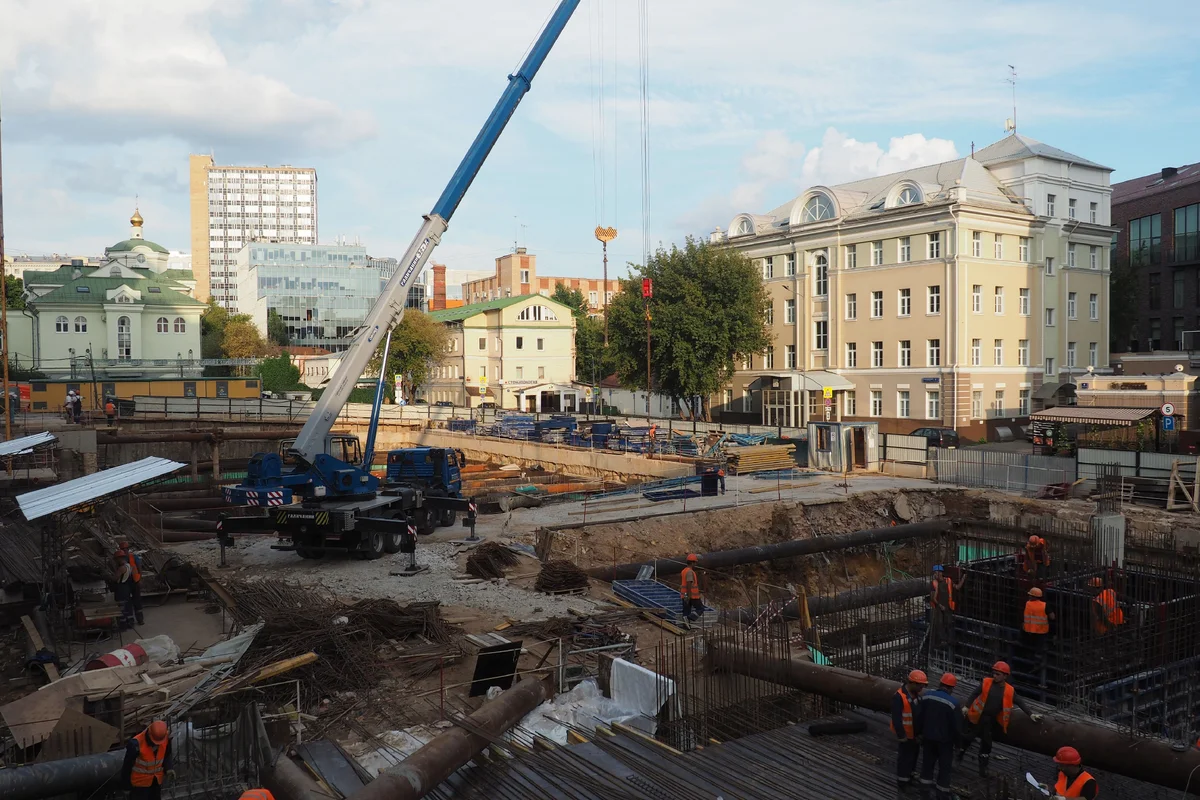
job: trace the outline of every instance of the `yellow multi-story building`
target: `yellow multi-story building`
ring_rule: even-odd
[[[765,214],[740,214],[714,236],[760,262],[771,302],[768,320],[774,344],[740,366],[730,386],[713,403],[729,418],[800,427],[811,419],[878,420],[882,431],[907,432],[918,427],[946,426],[972,438],[988,435],[998,425],[1022,425],[1031,410],[1072,400],[1074,381],[1088,370],[1107,367],[1111,169],[1015,133],[967,158],[834,186],[813,186],[789,203]]]

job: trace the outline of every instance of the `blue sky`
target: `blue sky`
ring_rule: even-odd
[[[121,0],[0,0],[0,96],[3,100],[5,227],[9,253],[96,253],[124,236],[136,194],[147,222],[146,235],[172,249],[188,250],[187,156],[212,151],[220,163],[312,165],[318,169],[321,240],[358,236],[373,254],[400,256],[555,2],[551,0],[416,2],[409,0],[173,0],[167,3]],[[867,2],[648,0],[651,241],[669,243],[727,225],[737,211],[767,211],[814,183],[832,183],[955,157],[999,139],[1012,108],[1007,64],[1016,67],[1019,131],[1115,168],[1113,181],[1199,160],[1197,85],[1200,74],[1200,3],[1181,0],[1147,6],[1118,2]],[[598,275],[600,249],[591,232],[599,222],[620,229],[611,260],[640,260],[642,249],[637,0],[584,0],[454,219],[434,259],[457,269],[486,269],[517,240],[538,255],[541,274]]]

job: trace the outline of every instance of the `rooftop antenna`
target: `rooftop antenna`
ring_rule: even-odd
[[[1010,84],[1012,92],[1012,117],[1006,121],[1006,132],[1015,133],[1017,128],[1017,109],[1016,96],[1017,74],[1014,65],[1008,65],[1010,72],[1010,76],[1005,80]]]

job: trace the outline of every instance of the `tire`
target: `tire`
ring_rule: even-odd
[[[450,527],[454,525],[457,519],[457,511],[452,509],[447,509],[442,511],[440,518],[440,525],[443,527]]]
[[[427,508],[420,508],[413,511],[413,524],[418,535],[425,536],[432,534],[437,527],[439,515]]]
[[[395,554],[400,552],[401,544],[401,534],[397,533],[388,533],[384,535],[384,542],[383,549],[386,554]]]
[[[301,558],[308,559],[320,559],[324,557],[325,553],[323,548],[296,547],[296,552]]]
[[[376,531],[364,534],[360,542],[358,553],[361,558],[367,560],[376,560],[382,558],[385,553],[385,536],[382,532]]]

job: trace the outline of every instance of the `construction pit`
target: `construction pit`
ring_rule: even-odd
[[[187,733],[178,783],[165,796],[236,797],[240,786],[269,785],[278,797],[587,797],[708,796],[780,798],[874,797],[894,790],[894,748],[884,715],[899,678],[914,668],[958,674],[961,700],[998,658],[1011,661],[1018,690],[1049,720],[1038,726],[1020,716],[998,746],[990,778],[975,777],[972,763],[955,771],[955,787],[964,797],[1031,798],[1026,771],[1046,782],[1055,748],[1076,741],[1108,797],[1177,798],[1195,765],[1200,699],[1194,698],[1200,613],[1193,517],[1130,507],[1116,511],[1091,499],[1038,501],[998,492],[938,488],[924,480],[811,473],[727,476],[725,491],[713,496],[676,488],[557,471],[551,450],[512,468],[495,460],[465,474],[474,491],[492,496],[474,530],[484,544],[459,543],[469,532],[458,526],[421,537],[415,559],[426,571],[403,576],[404,554],[367,562],[338,556],[313,561],[272,549],[273,537],[245,536],[223,549],[206,529],[187,530],[195,541],[163,543],[181,530],[161,523],[169,513],[201,521],[212,508],[160,508],[213,490],[211,478],[127,495],[41,528],[10,524],[4,535],[23,542],[25,580],[47,586],[43,560],[57,548],[75,584],[99,578],[107,549],[126,536],[143,555],[148,590],[145,623],[128,632],[81,629],[68,596],[39,611],[17,581],[7,586],[24,600],[10,611],[5,764],[0,783],[4,798],[52,796],[21,773],[52,757],[61,771],[111,768],[90,764],[153,717],[167,716],[178,731],[235,731],[214,741]],[[1032,531],[1049,542],[1052,570],[1039,581],[1056,616],[1053,643],[1041,658],[1021,637],[1020,614],[1028,588],[1021,553]],[[151,633],[164,633],[179,649],[137,665],[71,673],[71,667]],[[950,634],[931,636],[927,589],[935,563],[963,582]],[[1098,637],[1088,619],[1090,580],[1098,576],[1117,589],[1127,617],[1120,629]],[[678,615],[679,568],[697,552],[707,614],[689,626]],[[26,617],[64,668],[54,682],[29,658],[28,630]],[[423,792],[397,795],[389,777],[399,768],[420,771]]]

